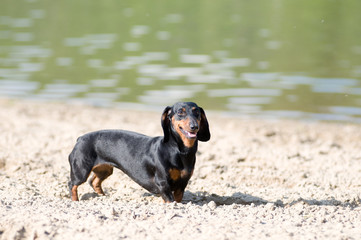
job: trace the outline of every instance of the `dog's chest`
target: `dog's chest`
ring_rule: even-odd
[[[193,171],[191,171],[184,169],[181,170],[176,168],[170,168],[168,172],[169,174],[170,179],[174,181],[174,182],[181,181],[187,181],[189,180],[191,176]]]

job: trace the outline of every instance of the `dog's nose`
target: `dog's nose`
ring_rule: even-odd
[[[193,131],[195,131],[199,129],[199,127],[197,123],[193,122],[191,122],[190,125],[190,129]]]

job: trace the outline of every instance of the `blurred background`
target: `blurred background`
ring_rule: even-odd
[[[87,104],[103,107],[132,108],[158,111],[177,101],[194,101],[206,109],[240,117],[291,118],[306,120],[321,120],[361,122],[361,1],[357,0],[226,0],[204,1],[185,0],[181,1],[126,1],[108,0],[96,1],[74,0],[48,1],[44,0],[0,0],[0,98],[7,98]]]

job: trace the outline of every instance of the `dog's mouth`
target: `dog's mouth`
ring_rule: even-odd
[[[191,132],[187,131],[181,127],[179,127],[179,128],[184,135],[188,138],[196,138],[197,136],[197,132]]]

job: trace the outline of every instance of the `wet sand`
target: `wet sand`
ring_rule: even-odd
[[[188,186],[182,203],[164,204],[161,198],[148,193],[120,171],[115,170],[113,175],[103,183],[106,196],[96,195],[87,183],[79,187],[80,202],[70,201],[67,185],[69,173],[68,155],[72,149],[78,136],[91,131],[102,129],[125,129],[153,136],[161,135],[160,117],[161,113],[130,111],[48,103],[3,100],[0,104],[0,239],[206,239],[361,239],[361,125],[329,123],[309,123],[285,120],[269,121],[251,119],[245,120],[220,116],[219,114],[206,111],[212,136],[209,142],[200,142],[194,174]]]

